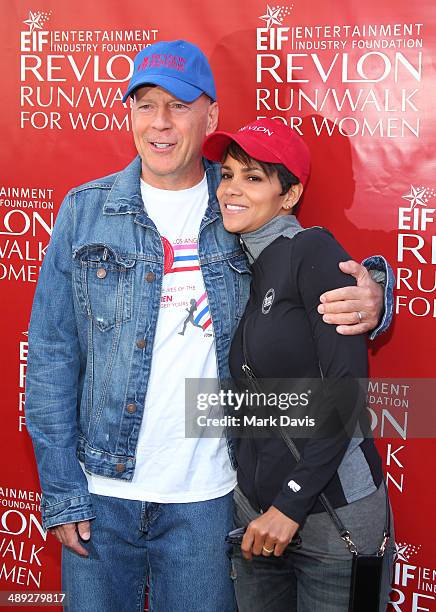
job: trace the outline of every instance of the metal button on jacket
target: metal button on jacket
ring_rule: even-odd
[[[103,268],[98,268],[96,274],[98,278],[103,279],[106,277],[107,273],[107,271]]]
[[[140,349],[144,349],[146,345],[146,340],[143,338],[141,338],[136,341],[136,346]]]
[[[136,405],[133,403],[129,403],[126,408],[129,413],[132,414],[136,412]]]
[[[125,465],[121,463],[119,463],[115,465],[115,470],[120,473],[125,471]]]
[[[146,281],[150,283],[154,281],[155,277],[155,274],[152,272],[150,271],[146,274],[145,279]]]

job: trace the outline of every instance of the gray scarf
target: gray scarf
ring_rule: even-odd
[[[288,214],[289,215],[276,216],[267,223],[256,230],[252,232],[241,234],[241,239],[245,248],[249,261],[252,264],[258,257],[263,250],[277,238],[280,236],[291,238],[304,229],[294,215]]]

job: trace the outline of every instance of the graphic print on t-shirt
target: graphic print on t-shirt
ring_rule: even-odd
[[[212,337],[212,325],[206,291],[204,291],[204,286],[198,284],[200,269],[197,242],[194,238],[179,238],[173,243],[162,235],[162,241],[164,249],[164,280],[162,289],[161,308],[183,309],[183,318],[177,335],[184,336],[188,329],[195,329],[203,333],[203,337]],[[176,273],[186,273],[182,275],[171,276]]]
[[[199,271],[200,269],[198,258],[197,242],[195,241],[179,243],[173,244],[165,237],[161,236],[164,249],[164,274],[176,272],[184,272]]]
[[[183,326],[183,331],[179,332],[178,331],[179,335],[184,335],[186,328],[189,322],[190,323],[195,327],[202,328],[202,326],[195,321],[194,318],[194,313],[197,309],[197,302],[195,299],[191,299],[190,302],[190,307],[185,309],[188,313],[188,315],[185,320]]]
[[[172,269],[174,261],[174,251],[173,247],[170,242],[166,237],[162,236],[161,235],[161,239],[164,251],[164,275],[170,272]]]
[[[200,270],[198,258],[197,242],[192,242],[190,243],[173,245],[174,253],[174,262],[170,272],[191,272]]]
[[[190,308],[185,310],[189,313],[183,324],[183,331],[179,332],[179,335],[184,335],[186,327],[189,322],[195,327],[202,329],[204,331],[210,326],[212,322],[209,312],[209,307],[207,303],[207,296],[205,291],[202,296],[198,300],[192,299],[190,301]],[[203,306],[194,318],[194,313],[198,310],[200,305]]]

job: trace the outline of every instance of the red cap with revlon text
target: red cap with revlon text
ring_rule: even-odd
[[[261,119],[240,128],[236,133],[220,131],[210,134],[205,140],[203,146],[203,154],[209,160],[221,162],[225,151],[232,141],[236,142],[250,157],[258,161],[282,164],[299,179],[303,186],[306,184],[310,171],[310,153],[308,147],[299,135],[280,120]]]

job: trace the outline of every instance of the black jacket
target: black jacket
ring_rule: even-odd
[[[317,309],[320,295],[325,291],[355,283],[353,278],[340,272],[338,262],[350,258],[328,231],[320,228],[312,228],[296,234],[292,239],[281,236],[264,249],[252,266],[252,283],[249,301],[232,343],[230,354],[230,370],[239,387],[244,386],[242,336],[244,335],[249,364],[258,379],[299,379],[288,385],[286,391],[296,386],[301,390],[311,385],[318,389],[309,413],[319,423],[325,420],[328,432],[321,435],[308,427],[299,430],[299,438],[294,438],[302,459],[297,463],[273,426],[267,435],[262,428],[245,426],[242,438],[237,439],[238,484],[255,508],[265,511],[272,505],[301,524],[309,513],[324,510],[317,499],[320,492],[324,492],[334,507],[339,507],[372,493],[382,480],[381,462],[372,438],[350,438],[358,419],[363,429],[368,423],[364,409],[364,394],[356,379],[367,377],[367,349],[365,336],[344,336],[337,333],[335,326],[324,323]],[[292,417],[304,417],[305,409],[292,407],[282,413]],[[263,411],[275,415],[283,411],[267,408]],[[347,428],[337,426],[338,419],[347,422]],[[305,386],[305,379],[312,379],[311,383]],[[244,414],[254,414],[249,407]],[[279,387],[273,389],[283,390],[282,381]]]

